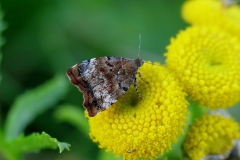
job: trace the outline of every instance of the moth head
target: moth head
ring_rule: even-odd
[[[143,65],[144,64],[144,60],[143,59],[137,58],[135,61],[136,65],[139,67]]]

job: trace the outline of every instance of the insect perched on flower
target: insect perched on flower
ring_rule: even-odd
[[[143,79],[149,83],[145,83],[138,74],[136,76],[138,80],[138,90],[142,98],[141,100],[136,93],[133,83],[129,88],[127,92],[115,103],[108,109],[94,117],[90,117],[85,113],[89,123],[90,129],[90,136],[93,141],[98,143],[100,148],[104,148],[108,152],[112,152],[117,156],[125,157],[122,159],[132,160],[148,158],[150,159],[157,158],[158,155],[162,155],[171,148],[172,143],[176,142],[179,135],[184,133],[182,128],[186,123],[188,110],[187,109],[188,103],[185,98],[186,94],[179,82],[174,76],[170,70],[158,63],[145,62],[139,69]]]
[[[120,57],[106,56],[107,57],[91,58],[93,59],[83,61],[77,64],[72,67],[67,71],[67,75],[71,83],[77,87],[83,93],[84,99],[83,105],[87,110],[90,117],[94,116],[98,113],[108,108],[113,104],[128,90],[130,86],[133,82],[138,94],[137,87],[137,82],[136,75],[138,72],[138,68],[143,65],[144,61],[142,59],[138,58],[134,60],[129,59]]]

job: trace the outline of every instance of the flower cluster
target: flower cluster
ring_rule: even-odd
[[[189,129],[188,135],[186,139],[186,141],[184,145],[185,150],[188,152],[189,157],[193,160],[199,160],[209,154],[220,155],[224,156],[225,155],[231,150],[234,144],[234,140],[240,138],[240,129],[238,123],[234,121],[231,117],[225,117],[221,115],[213,114],[215,115],[205,114],[194,123]]]
[[[190,98],[198,102],[202,105],[215,109],[216,108],[226,108],[235,104],[240,101],[240,44],[240,40],[217,27],[193,26],[179,33],[176,38],[171,38],[171,44],[167,48],[168,52],[165,54],[167,58],[166,62],[168,66],[175,74],[183,85]]]
[[[172,143],[177,141],[178,136],[183,132],[182,128],[186,122],[187,107],[188,103],[185,99],[185,94],[180,86],[178,82],[166,68],[157,64],[152,64],[145,62],[139,71],[146,82],[145,82],[138,77],[138,90],[142,98],[138,97],[136,91],[132,85],[126,93],[114,104],[110,108],[94,117],[89,117],[90,131],[90,135],[95,142],[99,142],[99,147],[104,148],[108,151],[112,151],[116,155],[125,157],[126,159],[147,158],[155,158],[160,152],[161,156],[166,150],[170,149]]]
[[[238,36],[240,39],[240,6],[237,5],[227,6],[220,0],[188,0],[183,6],[182,11],[182,15],[185,20],[191,24],[196,25],[218,26],[224,30],[228,32],[233,34],[234,36]],[[233,0],[229,0],[227,1],[231,1]]]
[[[180,32],[176,37],[171,39],[171,44],[167,47],[166,60],[168,66],[183,85],[189,97],[200,104],[205,106],[210,109],[227,108],[236,104],[240,101],[240,26],[240,7],[236,5],[230,0],[226,1],[214,0],[191,0],[185,2],[182,9],[182,15],[184,19],[192,25],[185,30]],[[190,158],[194,160],[203,159],[211,155],[216,157],[220,156],[226,158],[233,149],[234,141],[238,139],[240,134],[239,124],[229,116],[218,114],[207,114],[195,120],[197,121],[190,126],[184,145],[184,148]]]
[[[136,159],[155,158],[164,154],[164,152],[170,150],[172,143],[177,141],[179,134],[184,133],[182,128],[186,126],[188,102],[185,100],[185,96],[210,110],[222,108],[225,109],[236,104],[240,101],[240,12],[240,6],[224,4],[219,0],[191,0],[184,3],[182,11],[183,18],[193,25],[179,32],[177,36],[171,39],[171,43],[167,46],[166,59],[166,66],[155,63],[153,64],[145,62],[139,70],[143,78],[137,76],[138,82],[137,88],[141,98],[138,95],[133,84],[125,94],[114,104],[109,108],[94,117],[88,117],[90,126],[90,135],[94,142],[99,143],[99,147],[112,152],[117,156],[122,156],[126,159],[132,160]],[[218,114],[206,114],[199,118],[191,117],[197,121],[190,125],[186,139],[183,145],[186,152],[191,159],[198,160],[204,158],[209,154],[224,155],[232,150],[234,140],[239,139],[240,135],[240,128],[237,122],[229,116]]]

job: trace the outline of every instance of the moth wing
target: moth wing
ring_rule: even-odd
[[[88,60],[82,62],[75,65],[66,72],[69,78],[71,83],[77,87],[83,94],[84,98],[83,106],[87,109],[89,116],[94,116],[98,113],[106,109],[116,102],[128,89],[136,77],[137,70],[141,66],[136,61],[140,59],[133,60],[119,57],[102,57],[98,58],[95,58]]]
[[[96,59],[96,62],[92,62],[92,66],[95,66],[91,73],[93,73],[87,77],[89,77],[88,82],[91,78],[91,82],[90,85],[92,89],[92,94],[89,94],[90,98],[86,98],[84,102],[84,106],[88,109],[89,115],[93,116],[102,111],[108,108],[118,100],[126,91],[121,88],[121,84],[118,80],[118,73],[120,68],[122,68],[122,65],[132,60],[116,57],[101,57]]]

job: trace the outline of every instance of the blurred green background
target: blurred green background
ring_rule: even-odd
[[[139,40],[138,36],[141,32],[142,38],[140,58],[147,60],[156,61],[164,63],[163,53],[165,52],[165,47],[170,43],[170,38],[176,35],[180,29],[184,29],[187,25],[181,18],[180,11],[183,0],[173,1],[165,0],[157,1],[129,0],[131,1],[93,0],[89,1],[77,0],[44,0],[40,1],[24,0],[19,1],[15,0],[1,0],[0,2],[7,28],[3,35],[5,39],[5,44],[2,49],[3,56],[1,68],[2,76],[3,77],[0,85],[0,121],[2,125],[10,108],[17,96],[42,84],[53,77],[57,74],[65,74],[66,70],[78,62],[95,57],[106,56],[116,56],[134,59],[137,58]],[[69,83],[68,92],[65,97],[59,101],[46,112],[40,114],[26,129],[24,133],[27,135],[33,132],[40,132],[44,131],[61,141],[67,142],[71,144],[71,151],[65,151],[61,154],[56,150],[43,150],[38,153],[27,154],[24,159],[33,160],[66,160],[64,159],[79,160],[114,159],[112,154],[106,155],[104,151],[97,148],[97,144],[92,142],[88,136],[86,136],[87,131],[79,129],[75,126],[65,122],[58,122],[54,116],[54,113],[60,104],[69,104],[77,106],[83,110],[82,105],[82,94],[73,86]]]

